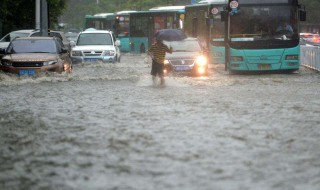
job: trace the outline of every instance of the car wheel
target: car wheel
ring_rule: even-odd
[[[119,64],[121,60],[121,56],[117,57],[117,61]]]

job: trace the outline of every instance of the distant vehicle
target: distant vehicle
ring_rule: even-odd
[[[188,5],[185,7],[185,11],[184,30],[190,37],[194,37],[199,39],[204,46],[209,49],[208,54],[209,58],[208,62],[211,64],[225,64],[225,44],[224,40],[225,28],[225,23],[221,19],[221,14],[224,10],[227,5],[228,1],[224,0],[208,0],[206,1],[200,1],[198,4]]]
[[[88,30],[80,33],[78,37],[76,42],[73,41],[71,42],[72,48],[71,58],[73,63],[94,62],[100,61],[105,62],[110,62],[114,63],[116,62],[120,62],[121,54],[119,48],[121,44],[115,37],[112,31],[104,30]]]
[[[307,44],[311,45],[315,45],[319,46],[320,44],[320,38],[319,34],[309,33],[300,33],[300,44],[303,45]]]
[[[40,30],[37,30],[27,29],[25,30],[21,30],[13,31],[4,36],[0,41],[0,49],[6,49],[11,41],[16,38],[19,37],[31,37],[40,36]],[[68,47],[69,50],[71,50],[70,44],[63,32],[59,31],[51,31],[51,29],[48,33],[48,36],[51,37],[55,36],[61,39],[65,47]]]
[[[4,54],[1,60],[0,66],[0,70],[21,75],[27,75],[34,76],[41,72],[47,72],[47,71],[60,73],[64,72],[68,72],[68,73],[72,71],[72,63],[69,54],[68,49],[65,47],[63,45],[60,38],[54,37],[20,37],[22,38],[17,38],[11,41],[7,49],[5,51],[4,49],[0,50],[0,54]]]
[[[79,33],[73,32],[66,32],[65,34],[66,38],[69,42],[72,41],[76,41]]]
[[[185,14],[185,6],[167,6],[163,7],[158,7],[150,9],[147,11],[141,11],[130,13],[130,30],[129,28],[130,34],[130,52],[135,53],[144,53],[148,50],[151,45],[155,40],[155,35],[159,30],[164,29],[183,29],[183,26]]]
[[[85,27],[86,29],[90,28],[94,28],[100,30],[109,30],[113,31],[116,37],[121,43],[120,51],[123,52],[129,52],[130,50],[130,45],[129,41],[130,35],[129,25],[130,21],[130,14],[138,11],[132,11],[128,10],[130,11],[121,11],[114,13],[101,13],[93,15],[86,15],[85,18]]]
[[[186,73],[198,76],[207,74],[208,66],[208,58],[206,52],[200,45],[199,41],[195,38],[187,38],[182,41],[163,42],[169,47],[170,45],[173,49],[172,54],[166,54],[166,58],[164,63],[165,67],[164,73],[174,72],[175,73]]]

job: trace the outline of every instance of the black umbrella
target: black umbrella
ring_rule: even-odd
[[[172,41],[179,41],[183,40],[188,37],[180,30],[176,29],[163,29],[159,31],[158,31],[155,36],[157,40]]]

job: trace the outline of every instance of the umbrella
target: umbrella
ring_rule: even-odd
[[[159,31],[158,31],[155,36],[157,40],[174,41],[179,41],[183,40],[188,37],[180,30],[176,29],[163,29]]]

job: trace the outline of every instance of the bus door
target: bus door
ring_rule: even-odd
[[[198,35],[198,18],[193,18],[192,21],[192,37],[195,37],[195,39]]]
[[[148,35],[147,33],[148,37],[148,48],[151,47],[152,44],[154,39],[154,18],[151,16],[150,15],[148,22]]]

